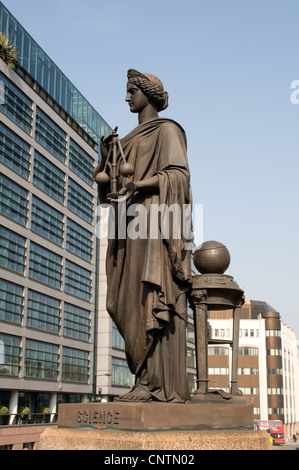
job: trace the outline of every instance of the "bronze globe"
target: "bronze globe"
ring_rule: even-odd
[[[228,250],[224,245],[219,242],[215,241],[207,241],[202,244],[200,248],[196,249],[193,256],[194,264],[197,270],[202,274],[210,274],[214,273],[218,274],[222,274],[226,271],[229,266],[230,262],[230,254]]]
[[[103,171],[96,174],[95,178],[94,178],[97,184],[104,185],[108,183],[110,179],[107,173]]]
[[[123,176],[128,177],[126,176],[131,176],[134,172],[134,166],[130,163],[124,162],[120,167],[120,172]]]

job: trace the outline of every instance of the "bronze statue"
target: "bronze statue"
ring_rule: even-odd
[[[186,373],[187,294],[192,284],[190,261],[191,253],[190,249],[186,248],[183,230],[180,237],[174,237],[174,227],[169,227],[169,232],[165,237],[160,231],[157,237],[152,237],[150,231],[150,210],[153,205],[170,207],[174,205],[183,211],[183,206],[191,204],[190,177],[186,152],[186,136],[181,126],[172,120],[160,118],[158,114],[168,106],[168,97],[160,80],[156,76],[130,69],[128,75],[126,100],[132,113],[138,114],[138,126],[120,141],[117,157],[118,161],[124,159],[127,165],[114,181],[114,193],[107,183],[109,178],[103,178],[103,168],[111,179],[112,164],[107,166],[109,150],[117,135],[115,131],[109,137],[101,139],[101,150],[102,158],[94,173],[94,177],[98,184],[100,203],[113,203],[117,210],[116,196],[126,198],[127,209],[134,208],[145,209],[147,216],[145,222],[147,236],[137,237],[115,237],[108,240],[106,265],[107,283],[107,310],[115,323],[125,342],[125,350],[129,368],[136,378],[135,385],[131,391],[118,399],[125,401],[187,402],[190,396]],[[128,226],[133,217],[131,213],[126,222]]]

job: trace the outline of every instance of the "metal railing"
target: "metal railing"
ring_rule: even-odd
[[[15,414],[0,414],[0,426],[21,426],[28,425],[57,424],[58,418],[58,413],[30,413],[28,414],[19,413]]]

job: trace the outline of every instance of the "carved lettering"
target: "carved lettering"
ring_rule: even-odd
[[[80,410],[78,410],[77,415],[77,421],[80,425],[82,418],[82,411]]]
[[[114,414],[114,422],[115,426],[116,424],[120,424],[119,419],[120,411],[115,411]]]
[[[89,413],[86,411],[84,411],[83,414],[83,423],[85,423],[85,425],[88,421],[88,417]]]
[[[111,424],[112,423],[113,413],[111,411],[107,411],[107,424]]]
[[[106,411],[100,411],[99,414],[99,423],[101,424],[105,424],[106,422]]]
[[[78,424],[91,424],[93,425],[98,424],[119,425],[120,411],[106,410],[80,410],[80,408],[77,412],[77,420],[76,418]]]

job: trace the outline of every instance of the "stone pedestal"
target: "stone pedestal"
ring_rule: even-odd
[[[189,452],[200,450],[268,450],[272,447],[269,441],[269,435],[263,431],[232,430],[212,431],[175,431],[153,432],[136,432],[128,431],[72,429],[62,428],[55,429],[47,428],[41,436],[40,445],[40,450],[94,450],[122,452],[123,451],[144,451],[148,450],[155,451],[163,451],[168,454],[174,451],[190,451]]]
[[[66,404],[59,406],[58,429],[48,429],[41,435],[40,450],[113,450],[117,451],[132,450],[166,450],[251,449],[267,449],[270,445],[268,433],[253,430],[252,407],[237,402],[213,403],[204,402],[200,403],[173,404],[169,403],[133,403],[116,402],[110,403]]]
[[[230,403],[230,401],[222,399],[223,403],[208,403],[210,402],[180,404],[155,402],[143,403],[136,402],[132,403],[123,402],[103,403],[88,403],[64,404],[59,406],[58,426],[66,428],[79,428],[112,429],[120,431],[159,431],[164,430],[171,431],[226,429],[240,429],[253,430],[253,422],[252,407],[247,405]]]

